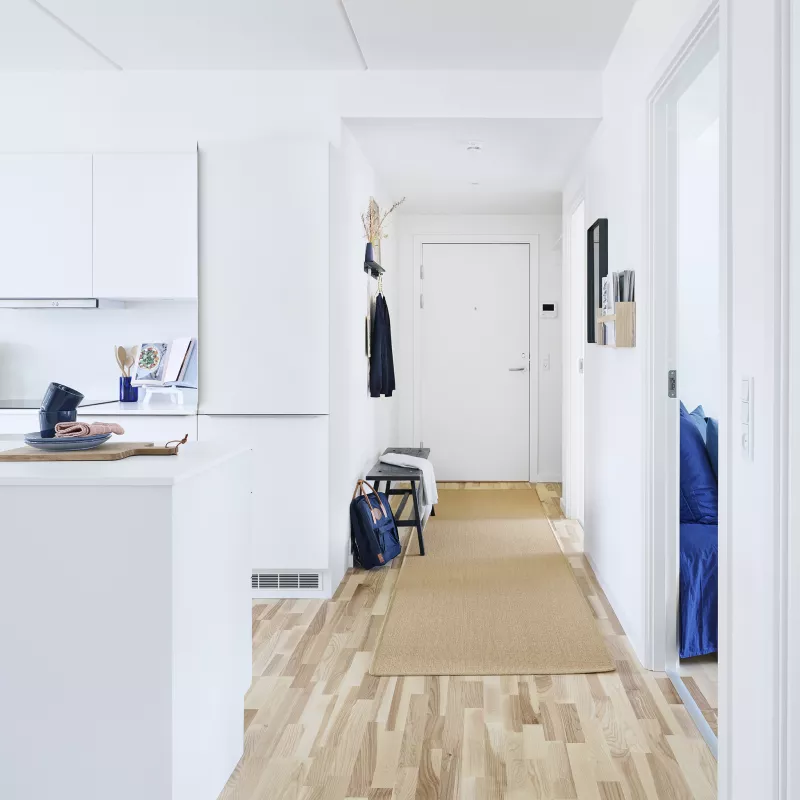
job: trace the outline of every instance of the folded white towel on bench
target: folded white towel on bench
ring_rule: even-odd
[[[422,481],[423,493],[422,502],[425,507],[435,505],[438,501],[438,495],[434,471],[432,463],[428,459],[397,453],[387,453],[380,456],[381,462],[397,466],[408,467],[418,469],[422,472]]]

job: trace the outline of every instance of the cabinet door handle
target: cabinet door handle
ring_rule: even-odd
[[[525,371],[525,367],[518,367],[516,368],[509,368],[509,371],[516,372],[521,371]]]

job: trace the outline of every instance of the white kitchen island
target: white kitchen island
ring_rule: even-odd
[[[243,697],[251,682],[250,534],[251,450],[215,443],[186,444],[177,456],[132,458],[114,462],[0,463],[0,796],[4,800],[215,800],[243,752]]]

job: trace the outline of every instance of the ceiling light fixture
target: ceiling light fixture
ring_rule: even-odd
[[[471,185],[474,186],[478,186],[481,184],[477,181],[471,181]]]
[[[483,143],[478,141],[469,141],[466,148],[467,152],[481,152],[483,145]]]

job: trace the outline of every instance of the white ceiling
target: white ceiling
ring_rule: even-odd
[[[331,0],[0,0],[0,70],[167,69],[514,69],[592,70],[603,68],[635,0]]]
[[[346,124],[375,170],[384,189],[394,198],[407,196],[404,213],[469,213],[502,214],[525,213],[561,213],[561,190],[573,165],[588,143],[599,122],[589,119],[348,119]],[[471,140],[483,143],[480,152],[470,152],[466,149]]]
[[[0,71],[27,71],[72,69],[77,70],[100,69],[114,69],[111,65],[78,38],[65,29],[58,22],[28,0],[0,0]]]
[[[603,69],[636,0],[343,0],[368,66],[375,69],[562,69],[589,70]]]
[[[363,62],[345,14],[337,0],[40,0],[41,4],[124,69],[363,69]]]

